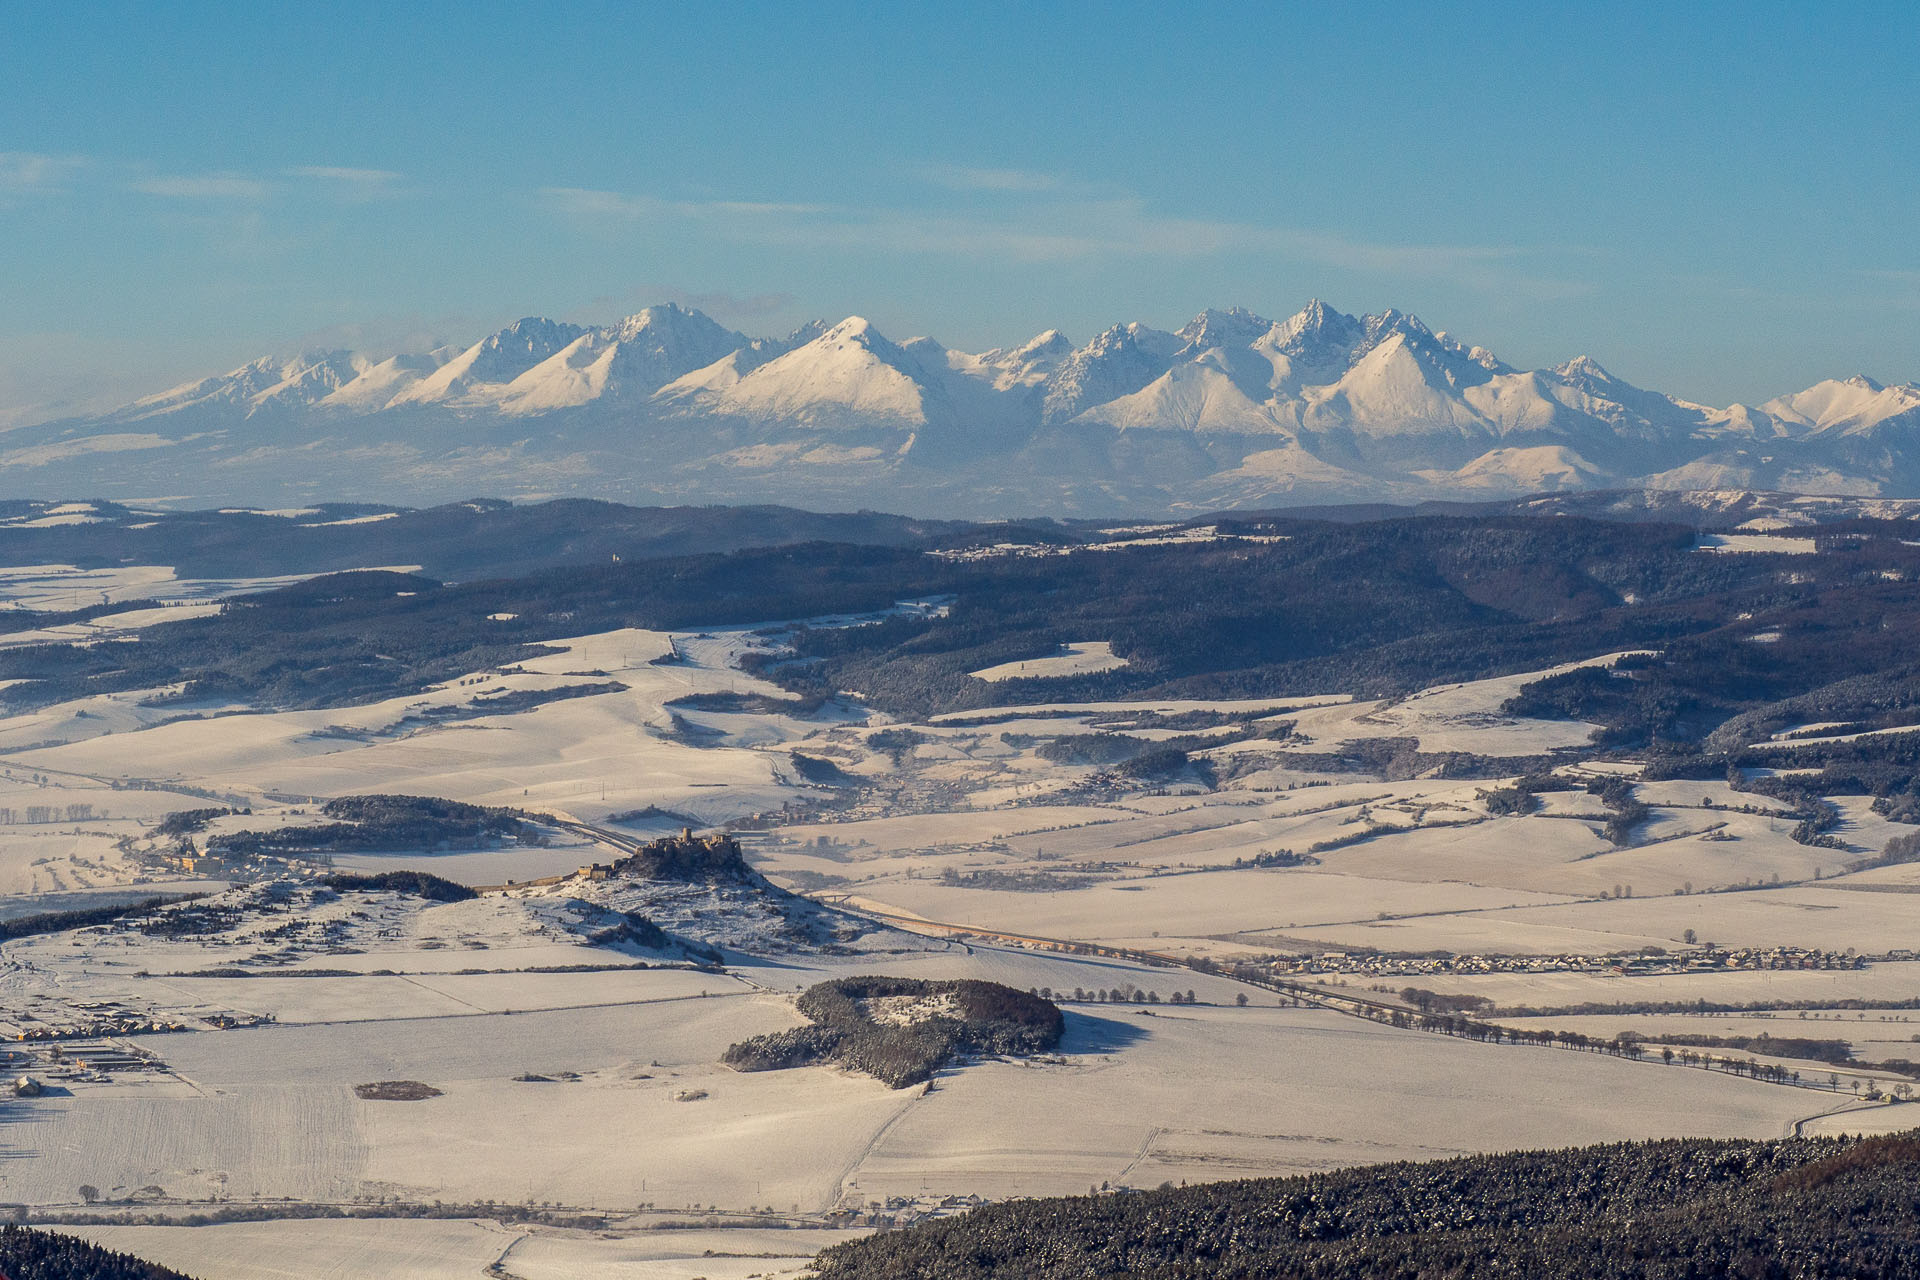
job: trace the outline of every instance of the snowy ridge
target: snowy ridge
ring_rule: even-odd
[[[1599,487],[1758,488],[1895,497],[1920,494],[1920,387],[1852,376],[1753,406],[1706,407],[1632,385],[1584,355],[1549,369],[1521,370],[1400,310],[1352,317],[1315,300],[1278,322],[1244,309],[1205,310],[1175,332],[1121,323],[1078,345],[1055,329],[1015,346],[968,354],[924,337],[893,340],[861,316],[806,325],[783,338],[749,338],[679,304],[661,304],[602,328],[525,318],[466,347],[375,358],[340,350],[264,359],[145,398],[109,414],[11,430],[0,443],[0,465],[10,496],[166,495],[259,504],[333,499],[438,500],[484,492],[520,497],[590,494],[622,498],[905,506],[940,514],[1165,512],[1195,505],[1513,494]]]

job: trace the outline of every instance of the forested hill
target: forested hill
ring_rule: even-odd
[[[410,565],[440,580],[518,575],[558,566],[597,564],[823,541],[876,546],[914,545],[964,529],[964,525],[870,512],[823,514],[780,506],[634,507],[606,501],[571,499],[526,504],[480,499],[421,509],[363,504],[326,504],[291,510],[156,511],[110,502],[63,503],[0,501],[0,565],[166,565],[185,578],[236,578],[326,573],[375,566]]]
[[[1920,1137],[1910,1134],[1866,1140],[1668,1141],[1373,1167],[1305,1177],[1221,1183],[1140,1193],[1019,1201],[836,1246],[817,1259],[818,1280],[1234,1280],[1541,1277],[1556,1280],[1679,1280],[1720,1276],[1773,1280],[1909,1280],[1920,1275]]]
[[[1685,525],[1504,515],[1338,523],[1277,518],[1219,523],[1198,537],[1151,535],[1093,547],[1057,526],[962,530],[917,546],[822,542],[610,563],[445,586],[427,575],[341,574],[230,601],[220,614],[149,626],[127,643],[28,644],[0,650],[0,702],[16,711],[95,694],[180,687],[184,698],[224,698],[264,707],[335,706],[413,693],[434,682],[526,658],[540,642],[628,627],[681,630],[878,611],[904,600],[947,602],[875,625],[810,627],[782,632],[792,651],[768,658],[761,669],[800,695],[855,689],[881,710],[908,717],[1000,704],[1135,697],[1237,698],[1339,692],[1376,697],[1630,650],[1645,654],[1608,672],[1583,673],[1533,690],[1526,710],[1606,725],[1606,746],[1698,745],[1725,724],[1761,738],[1780,720],[1817,707],[1818,719],[1880,729],[1920,719],[1920,678],[1909,639],[1920,630],[1920,551],[1911,523],[1861,521],[1823,526],[1815,536],[1763,540],[1789,549],[1715,554]],[[969,673],[1085,642],[1108,642],[1124,667],[1064,679],[987,681]],[[51,616],[18,609],[0,616],[0,633],[42,628]]]
[[[110,1251],[62,1234],[9,1225],[0,1231],[0,1277],[4,1280],[190,1280],[182,1274],[122,1253]]]
[[[425,508],[327,501],[295,509],[166,510],[99,500],[75,502],[0,500],[0,566],[168,566],[183,578],[250,578],[316,574],[405,564],[441,581],[518,576],[546,569],[826,542],[867,546],[928,546],[1004,542],[1091,542],[1128,527],[1127,522],[1037,518],[976,523],[865,511],[825,513],[778,505],[641,507],[587,498],[518,503],[480,498]],[[1872,515],[1885,519],[1920,515],[1920,502],[1804,498],[1750,491],[1627,491],[1553,494],[1529,499],[1471,503],[1351,504],[1234,515],[1231,519],[1358,524],[1427,516],[1544,518],[1574,516],[1618,522],[1657,522],[1698,529],[1730,529],[1753,519],[1799,526],[1842,524]],[[1223,517],[1194,514],[1180,523],[1203,527]]]

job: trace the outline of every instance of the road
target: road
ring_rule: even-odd
[[[1421,1016],[1403,1005],[1287,980],[1213,968],[1203,968],[1172,954],[931,919],[890,910],[883,905],[848,894],[829,892],[805,895],[815,902],[908,930],[981,942],[1122,960],[1155,968],[1186,968],[1286,997],[1295,1003],[1369,1021],[1375,1025],[1399,1027],[1416,1033],[1461,1034],[1452,1024],[1423,1025],[1414,1019]],[[555,814],[547,819],[551,824],[607,846],[623,854],[635,853],[646,843],[645,839]],[[1505,1029],[1461,1019],[1471,1038],[1512,1047],[1540,1047],[1566,1050],[1599,1051],[1598,1046],[1557,1042],[1505,1040]],[[1657,1056],[1622,1054],[1623,1060],[1664,1067],[1672,1065]],[[1822,1088],[1811,1080],[1780,1079],[1760,1082],[1807,1089]],[[1816,1114],[1789,1127],[1794,1134]]]

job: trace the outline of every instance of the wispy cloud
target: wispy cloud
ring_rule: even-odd
[[[373,168],[316,165],[292,167],[283,171],[284,177],[294,180],[303,196],[315,196],[347,204],[361,204],[403,197],[418,191],[404,174],[395,171]]]
[[[335,199],[356,200],[400,192],[406,185],[406,175],[385,169],[326,165],[294,166],[266,174],[229,170],[195,174],[155,173],[150,163],[69,155],[62,156],[20,151],[0,151],[0,200],[10,196],[67,194],[79,184],[84,174],[93,185],[179,201],[259,203],[297,183]]]
[[[941,164],[922,166],[918,171],[923,178],[936,185],[959,191],[1010,192],[1037,192],[1058,190],[1066,185],[1063,179],[1051,174],[1013,168],[989,168]]]
[[[407,191],[406,176],[396,171],[372,168],[325,165],[294,166],[264,174],[228,170],[203,174],[174,175],[145,173],[132,177],[126,184],[129,190],[169,200],[232,205],[258,205],[285,196],[352,204],[399,196]]]
[[[417,313],[392,313],[311,329],[273,347],[272,354],[285,356],[344,349],[377,359],[399,354],[428,352],[482,330],[486,319],[456,312],[430,317]]]
[[[638,220],[674,217],[699,220],[722,216],[742,216],[799,217],[833,213],[833,206],[807,203],[726,200],[714,201],[688,201],[670,200],[643,194],[630,194],[585,188],[547,187],[539,190],[537,194],[542,203],[552,210],[563,214]]]
[[[356,186],[388,186],[402,181],[404,175],[391,170],[337,166],[297,166],[284,171],[288,176],[336,182]]]
[[[57,156],[38,153],[14,151],[0,151],[0,198],[61,194],[68,190],[71,180],[91,163],[87,158],[76,156]]]
[[[133,190],[156,197],[185,200],[254,202],[265,199],[271,190],[269,184],[260,179],[233,173],[217,173],[201,175],[165,175],[140,178],[129,184]]]
[[[694,201],[580,188],[544,188],[538,196],[551,211],[571,217],[639,222],[685,221],[737,242],[808,248],[1004,259],[1034,264],[1105,259],[1187,259],[1235,255],[1276,257],[1376,275],[1448,280],[1487,290],[1511,290],[1542,299],[1585,293],[1587,284],[1552,277],[1538,269],[1545,259],[1591,257],[1580,249],[1498,245],[1377,242],[1310,228],[1165,214],[1137,196],[1095,196],[1068,191],[1057,179],[1044,186],[976,181],[971,190],[1001,192],[1009,198],[986,209],[859,207],[811,203],[715,200]],[[1013,170],[941,170],[946,174],[1024,176]]]
[[[1920,270],[1902,269],[1879,269],[1875,270],[1864,270],[1857,273],[1863,277],[1910,288],[1920,289]]]
[[[627,291],[628,304],[650,305],[660,302],[673,302],[705,313],[728,324],[740,324],[764,319],[787,310],[797,302],[792,294],[781,292],[744,296],[722,291],[691,291],[669,284],[641,284]]]

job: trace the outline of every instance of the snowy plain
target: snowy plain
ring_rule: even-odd
[[[0,1140],[26,1157],[0,1163],[0,1200],[71,1210],[83,1182],[119,1196],[160,1187],[156,1204],[528,1200],[611,1214],[614,1239],[488,1223],[385,1220],[84,1229],[216,1280],[277,1276],[273,1253],[311,1248],[316,1270],[507,1263],[519,1276],[714,1276],[790,1271],[830,1214],[899,1198],[1032,1195],[1664,1134],[1775,1136],[1833,1103],[1804,1090],[1587,1054],[1482,1045],[1295,1007],[1230,979],[1119,956],[1069,955],[1020,935],[1229,962],[1363,949],[1534,957],[1687,947],[1686,930],[1726,946],[1914,947],[1902,869],[1852,870],[1894,830],[1862,803],[1846,807],[1837,850],[1794,844],[1777,812],[1720,783],[1634,783],[1651,813],[1634,844],[1616,848],[1600,833],[1607,811],[1582,791],[1551,793],[1533,814],[1494,815],[1486,793],[1504,781],[1328,773],[1326,754],[1379,738],[1517,761],[1561,751],[1575,780],[1618,770],[1583,758],[1593,726],[1517,719],[1500,708],[1531,675],[1438,688],[1389,703],[1344,695],[1232,702],[1043,704],[937,718],[906,748],[867,741],[890,724],[847,701],[805,716],[772,709],[783,692],[738,670],[740,655],[779,639],[738,628],[672,635],[634,630],[576,637],[510,669],[471,672],[414,696],[323,712],[212,706],[158,715],[137,696],[61,706],[0,722],[0,807],[48,806],[50,821],[0,824],[0,872],[12,892],[165,890],[172,883],[116,847],[171,811],[221,800],[253,811],[215,820],[214,832],[309,820],[316,799],[378,789],[508,805],[645,833],[759,816],[741,834],[750,862],[777,883],[909,922],[862,937],[847,954],[784,942],[735,901],[631,898],[665,925],[728,948],[727,974],[590,945],[581,930],[628,899],[578,882],[442,905],[295,903],[299,920],[347,928],[331,946],[265,938],[273,913],[227,937],[44,936],[0,946],[0,1002],[23,1013],[112,1001],[162,1016],[271,1018],[258,1026],[120,1038],[164,1064],[11,1106]],[[1057,1060],[976,1062],[903,1092],[823,1066],[743,1076],[718,1064],[728,1043],[800,1023],[791,996],[811,981],[863,972],[994,979],[1021,988],[1194,990],[1195,1005],[1068,1002],[1068,1037]],[[1589,971],[1446,974],[1419,983],[1514,1003],[1706,998],[1823,1000],[1911,995],[1914,964],[1880,960],[1861,970],[1623,976]],[[1197,751],[1227,780],[1136,783],[1041,757],[1038,742],[1096,731],[1170,737],[1156,716],[1213,718]],[[607,854],[577,833],[546,847],[361,854],[356,867],[419,867],[483,886],[557,875]],[[798,1224],[795,1254],[744,1230],[701,1245],[648,1223],[708,1209],[773,1211]],[[440,1090],[421,1102],[365,1100],[352,1086],[405,1078]],[[835,793],[804,780],[794,750],[833,759],[855,786]],[[488,701],[587,684],[615,686],[519,710],[489,710]],[[767,700],[674,704],[725,692]]]

